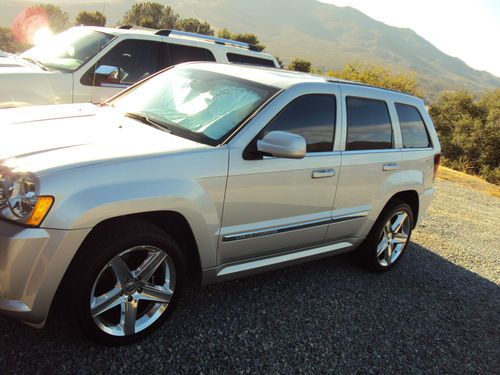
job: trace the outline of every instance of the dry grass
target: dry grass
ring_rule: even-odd
[[[486,182],[486,181],[479,177],[466,174],[446,167],[440,166],[438,173],[438,178],[443,180],[455,182],[464,186],[469,187],[474,189],[496,197],[500,197],[500,186]]]

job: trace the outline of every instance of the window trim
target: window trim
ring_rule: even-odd
[[[294,102],[299,99],[308,96],[325,96],[332,97],[334,101],[335,107],[335,114],[333,117],[334,121],[333,126],[332,149],[327,151],[312,151],[306,152],[305,157],[316,155],[328,154],[329,153],[338,152],[338,150],[334,150],[335,146],[335,136],[337,125],[337,118],[338,110],[337,95],[333,93],[306,93],[308,94],[303,94],[294,98],[285,105],[279,112],[274,115],[258,133],[248,144],[245,148],[243,152],[243,160],[249,160],[264,159],[264,155],[259,155],[262,157],[255,157],[254,153],[258,153],[256,150],[256,146],[257,140],[261,139],[261,134],[268,125],[277,117],[289,106]],[[278,93],[277,94],[281,93],[282,91]]]
[[[367,97],[352,95],[345,95],[345,120],[346,134],[344,147],[344,152],[355,152],[359,151],[366,152],[370,152],[378,150],[382,151],[391,150],[396,150],[395,146],[395,142],[394,125],[391,116],[391,114],[388,103],[385,99],[382,99]],[[348,99],[359,99],[369,101],[381,102],[384,103],[387,110],[391,132],[391,148],[372,149],[352,150],[348,150],[347,148],[349,137],[349,128],[348,124],[349,118]]]
[[[427,124],[424,119],[420,111],[417,106],[414,105],[401,102],[394,101],[394,106],[401,134],[401,149],[410,149],[408,150],[417,149],[433,149],[434,147],[428,128]],[[414,108],[419,116],[424,126],[424,129],[427,135],[428,143],[429,141],[429,146],[425,147],[405,147],[404,144],[402,128],[401,123],[398,112],[397,107],[398,104],[403,105]]]

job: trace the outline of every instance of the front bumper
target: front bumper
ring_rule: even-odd
[[[74,255],[90,229],[72,230],[63,230],[36,228],[26,228],[0,220],[0,314],[18,319],[36,326],[42,326],[46,320],[52,301],[64,274]]]

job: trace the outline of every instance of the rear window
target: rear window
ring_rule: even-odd
[[[210,50],[203,48],[188,46],[184,45],[180,45],[169,43],[170,61],[171,65],[194,61],[216,61],[215,57]]]
[[[232,53],[227,53],[227,57],[229,62],[245,64],[257,65],[262,66],[275,67],[275,64],[273,60],[260,58],[257,57],[238,54]]]
[[[401,129],[403,145],[404,148],[424,148],[431,147],[431,143],[423,120],[417,108],[413,106],[399,103],[395,103],[398,117]]]
[[[392,148],[392,127],[386,101],[365,98],[353,97],[347,97],[346,101],[347,107],[347,139],[346,150],[360,150],[383,149],[388,149]]]

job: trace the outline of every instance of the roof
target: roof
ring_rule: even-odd
[[[292,71],[283,69],[251,65],[229,64],[221,64],[209,62],[189,62],[181,65],[190,65],[197,68],[237,77],[244,77],[258,83],[283,89],[286,89],[296,84],[301,83],[313,82],[320,83],[337,83],[368,87],[380,90],[394,92],[412,97],[414,96],[399,91],[347,80],[340,79],[326,76],[322,76],[301,72]]]
[[[120,35],[141,35],[156,36],[159,38],[165,37],[178,42],[182,42],[188,40],[200,43],[207,43],[221,45],[228,49],[240,51],[250,52],[251,55],[264,55],[273,59],[275,58],[272,55],[259,51],[257,46],[247,43],[223,38],[170,29],[157,29],[140,27],[124,26],[116,27],[116,28],[92,26],[78,26],[81,27],[86,27],[109,34],[117,36]]]

